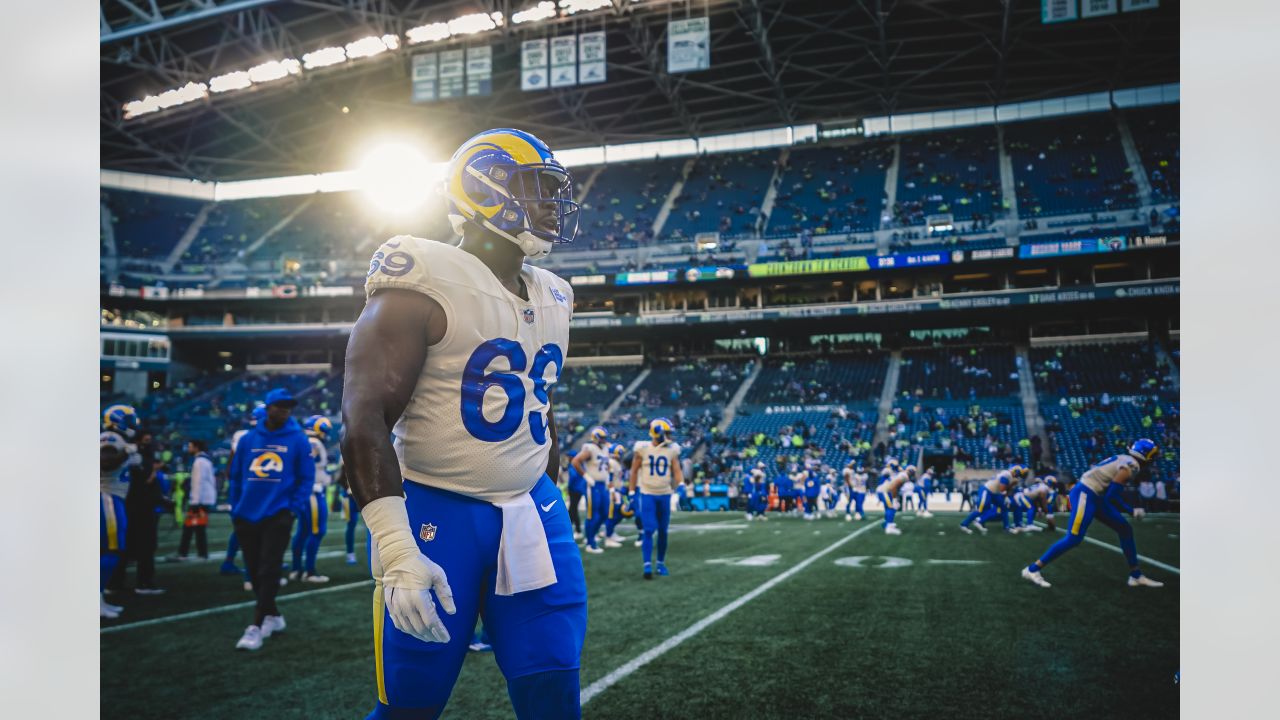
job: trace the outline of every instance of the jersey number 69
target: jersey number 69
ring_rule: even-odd
[[[548,343],[539,349],[530,366],[525,351],[517,341],[497,337],[480,345],[473,352],[464,368],[461,389],[461,416],[464,427],[477,439],[487,442],[502,442],[512,437],[522,423],[526,394],[522,379],[517,374],[528,370],[528,375],[532,382],[534,395],[543,404],[549,403],[545,374],[548,364],[554,363],[556,367],[556,382],[559,378],[563,363],[563,352],[557,345]],[[491,423],[483,413],[485,391],[496,386],[506,394],[507,405],[499,419]],[[547,421],[540,411],[531,411],[528,416],[530,432],[535,443],[542,446],[547,440]],[[499,356],[508,359],[510,372],[486,372],[489,365]]]

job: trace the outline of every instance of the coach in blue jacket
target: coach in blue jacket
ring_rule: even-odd
[[[267,416],[264,422],[249,430],[237,444],[230,473],[229,491],[234,528],[243,550],[246,565],[256,599],[254,620],[236,645],[237,649],[257,650],[268,636],[285,628],[285,622],[278,609],[275,600],[279,587],[284,553],[288,545],[294,517],[300,514],[312,491],[315,470],[307,437],[291,413],[297,403],[287,389],[277,388],[267,393],[265,400]]]

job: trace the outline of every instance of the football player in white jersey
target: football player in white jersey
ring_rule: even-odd
[[[298,526],[292,542],[292,568],[289,579],[312,583],[328,583],[329,577],[316,573],[316,559],[320,545],[327,532],[327,523],[329,511],[326,495],[328,487],[333,483],[328,470],[328,452],[325,444],[329,439],[333,429],[332,421],[323,416],[313,415],[304,420],[303,427],[307,435],[312,459],[315,467],[315,479],[307,507],[299,518]]]
[[[883,529],[886,535],[902,535],[901,529],[897,527],[895,520],[896,510],[895,504],[900,499],[902,486],[908,482],[909,475],[906,471],[901,471],[891,477],[882,480],[876,489],[876,494],[884,509]]]
[[[608,432],[605,428],[597,426],[590,431],[590,441],[584,443],[571,462],[573,468],[585,477],[587,484],[587,519],[585,531],[585,552],[595,554],[604,552],[597,544],[596,536],[603,526],[611,509],[608,486],[609,476]]]
[[[638,441],[635,445],[628,490],[634,493],[638,485],[640,493],[640,512],[642,519],[643,579],[652,579],[654,572],[652,560],[655,532],[657,536],[657,556],[656,571],[659,576],[667,576],[669,572],[665,564],[671,508],[671,492],[685,482],[680,462],[680,447],[672,438],[673,429],[670,421],[664,418],[656,418],[649,423],[650,441]]]
[[[100,486],[99,490],[100,530],[100,617],[110,619],[118,618],[124,607],[107,603],[103,595],[108,580],[123,558],[125,549],[126,513],[124,500],[129,488],[129,470],[141,464],[141,458],[131,441],[138,429],[138,416],[133,407],[126,405],[112,405],[105,410],[103,416],[103,429],[100,435]]]
[[[444,190],[458,245],[401,235],[386,242],[373,256],[366,282],[367,303],[348,342],[343,407],[343,465],[371,536],[377,705],[370,717],[437,717],[446,704],[481,614],[517,718],[577,718],[580,714],[579,665],[586,628],[586,591],[582,563],[565,504],[554,480],[559,462],[551,393],[565,363],[574,291],[565,280],[524,260],[546,256],[556,243],[572,241],[577,221],[571,177],[543,142],[520,130],[498,129],[478,134],[458,148],[445,171]]]
[[[259,403],[253,408],[247,427],[238,430],[233,434],[230,444],[230,453],[227,465],[228,469],[234,466],[234,459],[239,442],[248,433],[250,428],[256,427],[261,422],[265,421],[267,412],[265,405]],[[236,575],[242,572],[234,563],[239,550],[239,543],[234,529],[229,536],[225,557],[220,569],[220,575]],[[245,589],[250,591],[251,585],[246,570],[245,577]]]
[[[622,547],[622,542],[625,538],[616,533],[616,529],[621,520],[632,515],[629,506],[629,496],[625,490],[625,468],[622,461],[625,455],[626,449],[623,445],[615,443],[609,447],[609,473],[608,490],[609,510],[603,533],[605,547],[611,548]]]
[[[960,524],[960,531],[972,535],[969,525],[976,521],[976,526],[982,534],[986,535],[985,523],[999,511],[1005,531],[1017,534],[1017,528],[1010,528],[1007,503],[1008,497],[1031,473],[1028,467],[1017,463],[1006,470],[1002,471],[985,483],[979,490],[979,499],[976,507]]]
[[[1024,532],[1042,532],[1043,528],[1033,523],[1037,513],[1042,514],[1050,530],[1057,530],[1050,504],[1053,496],[1052,484],[1056,481],[1052,475],[1041,478],[1037,478],[1026,487],[1016,491],[1013,500],[1014,524]]]
[[[1090,524],[1095,517],[1116,532],[1130,571],[1128,582],[1129,587],[1162,587],[1163,583],[1147,578],[1141,571],[1132,528],[1125,519],[1120,509],[1113,502],[1125,484],[1135,479],[1144,467],[1158,457],[1159,449],[1151,439],[1142,438],[1134,442],[1125,454],[1109,457],[1087,470],[1069,493],[1071,513],[1066,535],[1055,543],[1037,560],[1022,570],[1022,577],[1041,587],[1049,588],[1051,584],[1040,575],[1042,568],[1082,542]]]
[[[861,461],[850,460],[842,472],[844,483],[844,492],[848,496],[845,520],[850,521],[863,519],[863,505],[866,494],[869,474]]]

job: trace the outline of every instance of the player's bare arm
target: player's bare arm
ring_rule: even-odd
[[[344,474],[352,492],[362,506],[382,497],[401,496],[403,480],[391,440],[391,429],[406,408],[427,357],[428,347],[440,341],[447,329],[446,316],[438,302],[421,293],[390,289],[374,294],[355,323],[347,348],[342,410],[343,430],[341,445],[344,461]]]
[[[642,464],[642,453],[638,450],[634,455],[628,482],[628,492],[633,493],[636,491],[638,475]]]
[[[554,400],[549,395],[546,415],[550,440],[550,446],[546,473],[553,482],[557,481],[559,473],[559,453],[558,434],[553,412]]]

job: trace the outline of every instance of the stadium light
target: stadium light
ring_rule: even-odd
[[[249,87],[252,83],[249,73],[246,71],[237,71],[212,78],[209,83],[210,91],[214,93],[220,93]]]
[[[498,25],[497,20],[501,18],[501,13],[495,13],[488,15],[479,13],[461,16],[449,21],[448,26],[451,35],[466,35],[496,29]]]
[[[380,37],[376,36],[365,37],[347,44],[344,49],[347,59],[355,59],[365,57],[371,57],[399,47],[399,38],[394,35],[385,35]]]
[[[522,24],[556,17],[555,4],[548,0],[544,0],[533,7],[513,13],[511,19],[513,24]]]
[[[250,80],[255,83],[262,83],[274,81],[301,72],[301,63],[295,59],[289,58],[284,60],[267,62],[249,69],[248,74]]]
[[[408,213],[422,205],[443,176],[444,163],[430,163],[419,149],[407,143],[393,141],[374,147],[364,158],[358,171],[358,183],[372,203],[382,210],[398,214]]]
[[[147,96],[140,100],[131,101],[123,105],[124,119],[129,119],[204,98],[208,95],[209,87],[203,83],[190,82],[181,87],[169,90],[154,96]]]
[[[308,70],[332,65],[346,61],[346,53],[342,47],[328,47],[308,53],[303,55],[303,67]]]
[[[581,12],[586,12],[612,6],[611,0],[560,0],[559,5],[564,15],[572,15]]]
[[[448,24],[443,22],[439,22],[411,28],[405,32],[410,44],[417,44],[425,42],[434,42],[447,39],[450,35]]]

